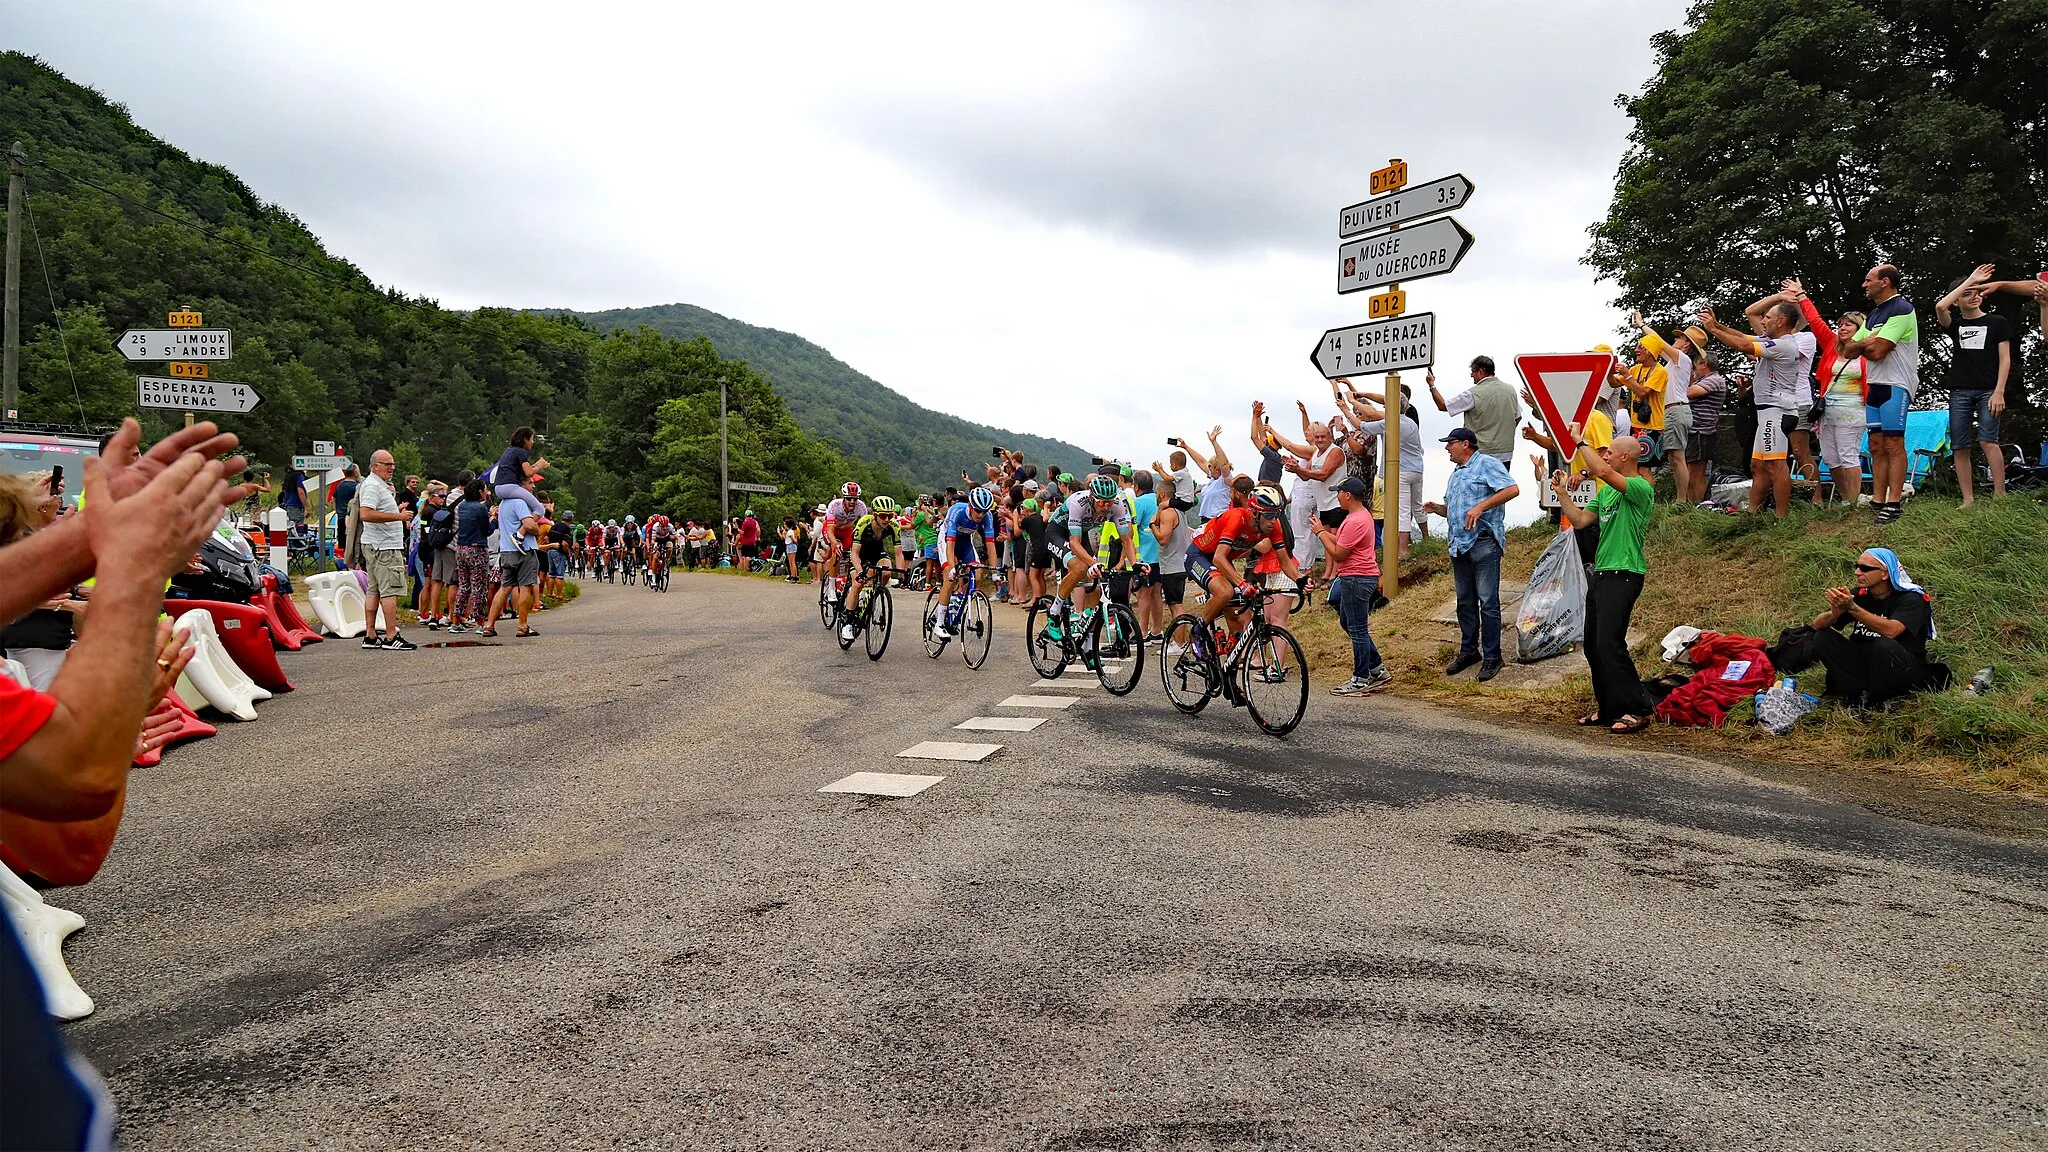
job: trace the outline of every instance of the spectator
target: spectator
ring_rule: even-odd
[[[1320,521],[1313,525],[1330,560],[1332,584],[1339,617],[1352,645],[1353,667],[1351,678],[1331,690],[1334,696],[1360,696],[1370,694],[1393,681],[1369,633],[1369,618],[1380,579],[1372,511],[1365,506],[1366,485],[1354,477],[1346,477],[1336,489],[1344,518],[1334,530]],[[1476,435],[1468,429],[1459,429],[1469,435]]]
[[[405,479],[404,488],[395,493],[395,499],[402,510],[414,512],[416,518],[422,498],[422,478],[417,475],[408,475]]]
[[[1795,277],[1782,281],[1782,290],[1798,306],[1817,345],[1814,378],[1823,390],[1815,406],[1821,415],[1811,424],[1819,455],[1826,464],[1838,499],[1853,505],[1860,498],[1862,477],[1861,446],[1865,423],[1864,360],[1840,356],[1840,349],[1849,343],[1866,318],[1861,312],[1846,312],[1838,322],[1830,326]],[[1821,495],[1817,486],[1813,502],[1820,503]]]
[[[14,577],[0,584],[0,625],[90,577],[95,579],[95,620],[47,694],[0,677],[0,809],[43,821],[98,821],[121,803],[143,720],[184,666],[186,655],[160,616],[163,582],[186,562],[246,489],[226,484],[246,462],[213,460],[236,443],[204,421],[167,437],[146,456],[134,457],[140,428],[130,419],[110,439],[110,449],[84,463],[84,512],[0,549],[0,568]],[[0,1019],[7,1020],[8,1077],[0,1096],[10,1147],[82,1147],[111,1143],[112,1105],[90,1069],[71,1056],[44,1010],[43,995],[10,917],[0,916]]]
[[[1695,431],[1691,399],[1695,360],[1707,339],[1706,333],[1697,327],[1686,328],[1666,343],[1639,311],[1632,314],[1632,323],[1641,331],[1641,343],[1660,359],[1665,368],[1666,386],[1664,397],[1662,448],[1664,458],[1672,469],[1676,501],[1681,505],[1692,503],[1687,497],[1693,488],[1689,465],[1691,441]]]
[[[1702,350],[1695,364],[1693,379],[1688,389],[1692,425],[1685,452],[1689,486],[1681,502],[1697,504],[1708,498],[1715,457],[1714,446],[1729,393],[1729,385],[1721,374],[1719,358]],[[1856,470],[1860,481],[1860,464]],[[1860,433],[1860,413],[1857,426]]]
[[[264,526],[261,519],[262,509],[261,498],[272,490],[270,472],[252,472],[244,474],[242,479],[249,492],[245,504],[245,513],[249,520],[260,528]]]
[[[1495,363],[1488,355],[1474,357],[1470,364],[1471,386],[1459,392],[1448,400],[1438,391],[1433,370],[1426,374],[1426,383],[1437,410],[1461,418],[1460,426],[1472,431],[1478,439],[1479,451],[1496,459],[1506,466],[1511,466],[1516,431],[1521,421],[1521,411],[1513,388],[1495,376]]]
[[[437,480],[426,485],[425,510],[420,516],[419,558],[424,578],[420,616],[430,630],[437,630],[450,625],[450,609],[459,575],[459,555],[455,548],[458,528],[457,509],[447,503],[448,485]]]
[[[523,425],[515,430],[496,464],[486,471],[487,482],[499,500],[510,498],[524,500],[521,490],[529,479],[538,482],[549,462],[544,459],[535,460],[531,458],[531,451],[537,439],[534,429]]]
[[[342,479],[336,482],[333,492],[332,508],[336,518],[337,532],[336,544],[352,564],[357,557],[359,526],[355,505],[360,479],[359,467],[352,460],[343,470]]]
[[[1477,452],[1477,437],[1470,429],[1458,428],[1442,440],[1455,468],[1446,488],[1445,502],[1425,504],[1425,510],[1446,517],[1461,636],[1460,653],[1444,672],[1452,677],[1477,663],[1480,667],[1476,680],[1490,681],[1501,670],[1499,576],[1505,541],[1505,505],[1520,493],[1505,464]]]
[[[1153,474],[1147,470],[1137,470],[1131,477],[1132,528],[1138,545],[1138,568],[1132,579],[1134,606],[1142,629],[1147,639],[1163,637],[1166,623],[1165,605],[1158,575],[1161,561],[1160,544],[1152,529],[1159,507]],[[1027,605],[1032,601],[1027,597],[1023,602]]]
[[[405,594],[405,528],[412,522],[413,513],[401,510],[391,483],[396,461],[388,451],[379,449],[372,454],[372,474],[361,482],[356,495],[361,525],[359,533],[364,565],[370,584],[365,610],[370,617],[361,647],[410,652],[417,647],[401,636],[397,615],[398,599]],[[381,617],[383,634],[380,642],[373,625]]]
[[[280,484],[277,502],[277,506],[285,510],[289,523],[294,527],[304,527],[306,516],[304,474],[296,469],[289,469]]]
[[[538,636],[528,621],[538,595],[541,554],[554,545],[542,545],[540,537],[541,504],[530,490],[530,477],[522,484],[513,486],[518,494],[510,497],[500,496],[497,518],[497,542],[502,583],[491,599],[486,625],[479,634],[489,637],[497,636],[496,621],[508,602],[519,620],[518,637]],[[630,564],[635,561],[628,556],[617,563]]]
[[[1935,304],[1936,323],[1951,345],[1948,373],[1950,439],[1963,508],[1974,503],[1972,442],[1981,445],[1993,486],[1993,497],[2003,497],[2006,489],[2005,462],[1999,443],[2000,421],[2006,406],[2005,387],[2012,373],[2015,343],[2012,327],[2005,317],[1982,310],[1996,265],[1986,264],[1973,271]]]
[[[573,511],[565,511],[549,525],[547,541],[554,546],[545,553],[546,575],[543,584],[542,606],[546,595],[551,595],[559,601],[566,593],[565,582],[568,574],[569,560],[574,553],[577,528]],[[554,505],[543,498],[543,507],[552,517],[555,511]]]
[[[1408,406],[1400,418],[1401,449],[1398,470],[1400,489],[1400,522],[1397,526],[1397,561],[1408,560],[1413,533],[1420,528],[1426,515],[1424,496],[1424,467],[1425,451],[1422,447],[1422,434],[1413,408]],[[1353,450],[1361,450],[1363,440],[1369,436],[1383,445],[1386,425],[1385,410],[1354,390],[1347,397],[1339,395],[1339,405],[1347,405],[1357,425]],[[1473,442],[1476,446],[1478,433],[1466,428],[1474,436]],[[1403,400],[1407,399],[1407,388],[1403,385]],[[1324,525],[1333,526],[1327,517]]]
[[[1220,515],[1231,507],[1233,498],[1230,461],[1220,445],[1221,424],[1211,428],[1208,438],[1212,454],[1206,457],[1182,440],[1169,441],[1180,447],[1208,478],[1197,494],[1198,524]],[[1072,489],[1072,475],[1063,473],[1060,477],[1063,496]]]
[[[1296,481],[1290,494],[1289,521],[1293,530],[1293,555],[1305,581],[1321,546],[1316,535],[1310,532],[1310,523],[1321,518],[1326,524],[1341,517],[1332,488],[1344,479],[1344,453],[1333,437],[1331,425],[1311,420],[1305,404],[1297,401],[1307,444],[1287,444],[1301,459],[1285,464],[1286,470],[1295,474]]]
[[[1935,637],[1930,597],[1906,574],[1893,550],[1875,547],[1857,557],[1853,587],[1832,587],[1825,590],[1826,608],[1806,627],[1787,630],[1767,653],[1779,670],[1794,674],[1820,662],[1827,671],[1826,695],[1854,705],[1874,706],[1925,687],[1928,676],[1927,643]],[[1847,637],[1838,630],[1848,627]]]
[[[1158,544],[1160,559],[1160,589],[1168,620],[1182,608],[1187,578],[1187,553],[1193,534],[1191,524],[1192,505],[1183,509],[1177,500],[1160,506],[1149,527]],[[1045,550],[1035,567],[1048,570],[1051,565],[1051,553]],[[1042,589],[1044,579],[1040,574],[1038,583]]]
[[[1659,360],[1655,349],[1646,341],[1639,341],[1634,351],[1635,363],[1625,368],[1617,367],[1612,381],[1627,392],[1631,433],[1649,445],[1652,459],[1664,456],[1664,434],[1666,427],[1666,398],[1669,386],[1668,373]]]
[[[742,572],[751,572],[754,559],[759,555],[760,527],[752,509],[747,509],[737,524],[737,532]]]
[[[1631,437],[1616,437],[1603,451],[1588,454],[1589,471],[1601,486],[1590,509],[1579,505],[1573,497],[1569,477],[1561,471],[1552,475],[1553,488],[1574,528],[1582,531],[1599,525],[1588,597],[1584,644],[1598,710],[1578,721],[1583,726],[1604,725],[1617,734],[1638,733],[1650,725],[1654,707],[1641,685],[1626,639],[1634,605],[1642,592],[1647,569],[1642,545],[1653,501],[1652,484],[1638,473],[1643,443]],[[1571,435],[1583,439],[1581,429],[1573,425]]]
[[[489,566],[491,561],[487,545],[491,514],[485,499],[485,488],[482,479],[472,478],[463,489],[463,499],[456,509],[456,532],[454,546],[456,565],[455,594],[449,612],[452,619],[450,633],[462,633],[492,626],[486,614],[490,600]]]
[[[1900,519],[1907,465],[1904,443],[1907,411],[1918,388],[1920,350],[1917,314],[1911,301],[1900,293],[1901,272],[1889,263],[1874,266],[1866,275],[1862,286],[1874,306],[1864,325],[1838,353],[1844,357],[1860,357],[1865,361],[1866,408],[1873,489],[1872,499],[1878,524],[1888,524]]]
[[[1797,305],[1782,291],[1756,301],[1745,312],[1758,335],[1753,338],[1720,323],[1710,308],[1699,313],[1700,323],[1717,338],[1750,356],[1756,363],[1755,394],[1758,424],[1751,450],[1752,472],[1750,512],[1760,512],[1768,499],[1780,521],[1789,515],[1792,493],[1789,444],[1798,422],[1797,412],[1812,405],[1811,377],[1818,346],[1813,333],[1797,331],[1803,318]]]
[[[68,587],[0,629],[0,656],[20,662],[29,676],[28,686],[46,692],[57,676],[75,637],[76,626],[88,605],[77,587]],[[0,547],[11,545],[57,521],[61,501],[52,488],[52,473],[34,473],[20,476],[0,474]]]

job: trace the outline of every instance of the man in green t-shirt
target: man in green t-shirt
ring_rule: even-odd
[[[1647,567],[1642,545],[1651,510],[1653,489],[1649,480],[1638,473],[1643,442],[1628,436],[1615,438],[1605,449],[1587,454],[1587,470],[1600,484],[1591,508],[1581,507],[1572,497],[1572,478],[1561,469],[1550,478],[1565,515],[1576,531],[1598,527],[1593,576],[1589,590],[1583,643],[1599,710],[1580,720],[1581,725],[1607,725],[1613,733],[1636,733],[1648,727],[1654,707],[1642,687],[1626,639],[1634,605],[1643,589]],[[1574,441],[1585,442],[1576,424],[1570,431]]]

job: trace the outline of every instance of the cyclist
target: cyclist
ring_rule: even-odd
[[[854,522],[853,538],[856,557],[853,576],[845,598],[845,604],[859,606],[862,589],[870,573],[875,571],[885,558],[891,558],[897,547],[899,536],[896,501],[886,495],[878,495],[872,502],[871,511]],[[842,626],[842,638],[850,641],[856,633],[850,612]]]
[[[1119,497],[1119,483],[1107,474],[1096,474],[1080,489],[1060,503],[1047,527],[1047,539],[1057,562],[1066,566],[1048,620],[1047,635],[1056,641],[1064,636],[1070,599],[1081,579],[1100,577],[1105,569],[1104,559],[1088,546],[1091,538],[1098,539],[1098,549],[1105,554],[1110,550],[1102,545],[1108,529],[1115,529],[1120,560],[1112,560],[1110,566],[1127,566],[1136,562],[1137,552],[1130,509]]]
[[[618,569],[624,560],[624,541],[623,529],[618,520],[614,518],[608,522],[606,543],[607,555],[607,568],[613,579],[616,580]]]
[[[940,591],[941,616],[934,624],[934,638],[945,641],[952,638],[945,615],[949,610],[955,583],[961,579],[962,564],[975,564],[980,548],[976,541],[978,536],[986,539],[989,553],[993,556],[996,533],[996,518],[993,514],[994,494],[984,485],[969,490],[966,500],[953,506],[946,516],[940,540],[943,586]]]
[[[571,527],[572,543],[569,555],[575,568],[575,574],[580,577],[585,573],[586,547],[588,532],[587,526],[580,522],[573,522]]]
[[[842,487],[840,496],[827,505],[824,517],[825,534],[831,542],[828,571],[836,573],[843,555],[852,547],[854,527],[859,519],[869,514],[869,506],[861,499],[862,491],[858,482],[848,481]]]
[[[1233,629],[1237,614],[1231,611],[1235,594],[1248,596],[1258,587],[1252,578],[1278,571],[1299,583],[1300,571],[1293,556],[1286,550],[1284,531],[1279,521],[1286,503],[1278,488],[1270,485],[1252,485],[1249,477],[1239,476],[1232,484],[1232,506],[1206,524],[1191,543],[1187,555],[1188,572],[1209,588],[1209,597],[1203,608],[1203,620],[1213,626],[1228,612],[1221,635],[1227,636]],[[1250,570],[1241,568],[1246,557],[1252,557]]]
[[[628,515],[624,519],[621,535],[621,551],[619,557],[621,565],[638,570],[642,562],[642,531],[634,516]]]
[[[647,556],[650,573],[667,570],[671,563],[675,532],[670,519],[664,514],[657,513],[649,519],[647,527]]]

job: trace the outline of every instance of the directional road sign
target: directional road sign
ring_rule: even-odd
[[[1348,242],[1340,246],[1338,293],[1350,293],[1398,282],[1404,283],[1452,272],[1475,240],[1454,218],[1443,217],[1409,227]]]
[[[126,330],[115,343],[115,348],[130,361],[220,360],[232,359],[231,329],[164,329],[160,330]]]
[[[774,494],[779,493],[779,487],[775,485],[735,482],[729,482],[728,489],[735,491],[762,494]]]
[[[1560,453],[1569,458],[1579,447],[1568,431],[1571,424],[1583,425],[1593,410],[1601,389],[1613,370],[1615,360],[1612,353],[1522,354],[1515,358],[1516,369],[1529,389]]]
[[[1405,225],[1463,207],[1475,187],[1464,175],[1457,174],[1346,207],[1340,210],[1339,239],[1347,239],[1394,225]]]
[[[337,455],[335,442],[318,440],[312,440],[313,449],[311,455],[316,456],[333,456]]]
[[[1434,313],[1422,313],[1325,331],[1312,353],[1312,360],[1326,378],[1396,372],[1432,366],[1434,349]]]
[[[333,469],[344,468],[351,462],[349,457],[334,455],[297,455],[292,458],[292,467],[297,470],[312,472],[322,472]]]
[[[147,376],[138,376],[139,405],[143,407],[245,413],[253,410],[260,402],[260,396],[248,385],[216,380],[202,380]]]

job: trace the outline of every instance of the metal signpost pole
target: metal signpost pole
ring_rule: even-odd
[[[719,530],[722,534],[730,520],[730,493],[728,477],[727,438],[727,381],[721,376],[718,380],[720,387],[720,466],[721,518]]]
[[[0,419],[18,420],[20,232],[25,188],[22,164],[25,159],[24,143],[17,141],[10,152],[8,182],[4,282],[4,331],[0,331]]]
[[[1389,601],[1398,596],[1400,587],[1399,550],[1400,511],[1402,498],[1400,464],[1402,411],[1399,372],[1390,372],[1386,376],[1383,410],[1385,458],[1381,462],[1384,526],[1380,560],[1382,593]],[[1406,183],[1406,164],[1398,158],[1390,159],[1384,180],[1375,180],[1374,193],[1399,191]],[[1406,301],[1397,281],[1387,286],[1393,314],[1398,315]],[[1399,230],[1399,223],[1389,228],[1390,234]]]

